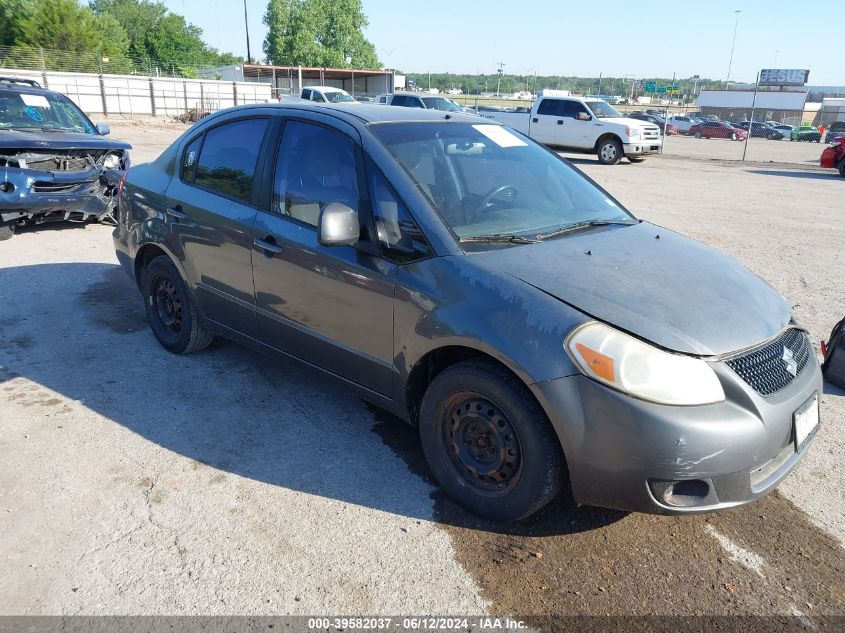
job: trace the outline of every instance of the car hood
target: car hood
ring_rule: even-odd
[[[660,127],[656,124],[648,121],[638,119],[619,117],[614,117],[610,118],[605,118],[599,119],[599,123],[610,123],[617,124],[638,129],[642,129],[648,127]]]
[[[0,148],[17,149],[30,149],[34,150],[43,149],[65,150],[70,149],[126,149],[131,149],[131,144],[98,135],[71,132],[51,131],[26,131],[3,129],[0,132]]]
[[[776,290],[728,255],[661,227],[644,222],[637,225],[596,228],[530,245],[494,250],[472,255],[485,265],[517,278],[599,320],[610,324],[663,348],[689,354],[705,356],[726,354],[752,346],[777,335],[791,320],[791,308]]]

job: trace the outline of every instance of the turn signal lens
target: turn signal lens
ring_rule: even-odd
[[[588,363],[590,370],[597,376],[607,381],[612,382],[615,380],[614,363],[613,359],[605,355],[591,349],[580,343],[576,343],[575,347],[578,351],[583,359]]]
[[[701,359],[662,350],[602,323],[593,321],[580,326],[570,334],[565,343],[565,347],[579,368],[587,376],[634,397],[663,404],[676,405],[697,405],[721,402],[726,398],[719,379],[709,364]]]

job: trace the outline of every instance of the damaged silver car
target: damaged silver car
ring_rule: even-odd
[[[42,88],[34,81],[0,76],[0,240],[11,238],[18,225],[60,221],[85,222],[111,220],[115,205],[118,185],[129,164],[130,144],[105,138],[110,131],[105,123],[95,126],[81,110],[65,96]]]

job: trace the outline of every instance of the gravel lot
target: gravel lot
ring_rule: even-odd
[[[548,614],[714,614],[798,615],[820,625],[826,616],[845,614],[845,393],[826,384],[822,405],[823,426],[806,459],[776,493],[748,507],[706,517],[659,517],[573,507],[563,498],[526,523],[502,528],[462,515],[431,483],[413,430],[296,366],[273,363],[232,343],[220,342],[202,354],[177,358],[160,349],[146,326],[139,296],[115,262],[109,226],[74,225],[26,229],[0,246],[0,509],[0,558],[7,573],[0,575],[0,614],[361,614],[490,613],[528,616],[539,625]],[[600,166],[593,157],[573,156],[575,163],[641,217],[728,251],[779,289],[795,306],[796,317],[819,341],[845,313],[841,282],[842,204],[845,180],[818,170],[691,159],[698,147],[740,144],[683,138],[669,141],[687,152],[651,158],[642,165]],[[186,127],[182,125],[111,123],[114,136],[134,143],[134,163],[151,159]],[[754,141],[795,153],[792,163],[816,160],[818,144]]]

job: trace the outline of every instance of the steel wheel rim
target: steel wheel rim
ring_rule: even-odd
[[[444,449],[448,452],[452,468],[460,478],[485,496],[500,496],[511,490],[519,479],[522,468],[522,451],[518,435],[507,415],[493,402],[480,394],[463,393],[451,398],[444,412],[442,423]]]
[[[169,279],[159,276],[154,283],[152,295],[153,306],[160,324],[169,334],[178,335],[182,332],[183,312],[182,300],[174,283]]]

